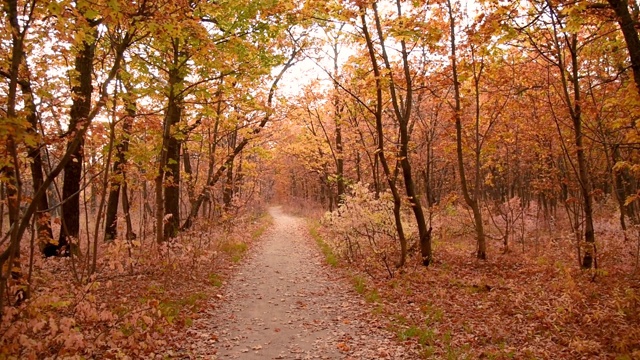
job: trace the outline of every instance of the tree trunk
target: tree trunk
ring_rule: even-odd
[[[401,206],[401,198],[395,182],[395,178],[392,174],[384,152],[384,136],[382,120],[383,113],[382,76],[375,53],[374,45],[368,30],[365,11],[362,8],[361,19],[362,25],[368,51],[375,77],[376,87],[376,107],[375,112],[378,147],[376,152],[384,171],[387,182],[392,193],[394,203],[394,207],[393,211],[396,230],[400,244],[401,250],[400,258],[397,266],[402,267],[406,263],[407,249],[407,244],[403,226],[401,220],[400,212]]]
[[[181,142],[173,135],[168,139],[167,148],[167,162],[166,166],[169,176],[165,175],[164,188],[164,214],[166,221],[164,229],[164,240],[176,237],[179,229],[180,213],[180,154]],[[176,123],[179,122],[179,114]]]
[[[126,104],[127,115],[123,121],[123,136],[116,146],[116,160],[113,166],[113,173],[110,185],[110,189],[106,212],[105,241],[113,240],[117,238],[117,215],[121,190],[123,188],[123,198],[127,196],[124,187],[126,183],[126,154],[128,150],[132,124],[132,119],[136,116],[135,104]]]
[[[117,216],[120,194],[122,183],[121,179],[117,179],[117,177],[122,177],[121,165],[124,163],[124,156],[121,152],[121,143],[116,146],[116,160],[113,166],[113,177],[110,185],[110,189],[107,204],[106,215],[105,234],[104,241],[111,241],[117,239]]]
[[[20,29],[18,21],[17,1],[8,1],[6,10],[12,33],[11,58],[9,74],[9,84],[6,115],[7,115],[7,120],[12,122],[17,120],[17,91],[19,80],[19,70],[24,54],[23,44],[24,34]],[[19,172],[19,164],[16,157],[11,154],[17,151],[13,133],[8,132],[4,141],[6,142],[4,158],[9,159],[6,165],[0,168],[0,175],[6,179],[6,199],[8,207],[9,223],[10,226],[17,222],[19,217],[20,195],[18,189],[20,181]]]
[[[339,93],[339,85],[337,81],[339,68],[338,59],[339,52],[337,43],[338,39],[336,36],[336,42],[332,44],[334,56],[333,55],[334,65],[334,97],[333,101],[334,113],[335,135],[336,151],[336,164],[337,198],[337,203],[340,204],[344,201],[345,186],[344,171],[344,155],[342,135],[342,117],[343,107],[340,102]]]
[[[122,206],[125,219],[126,229],[126,240],[132,240],[136,239],[137,235],[133,230],[133,228],[130,211],[129,193],[127,180],[126,177],[126,171],[124,174],[124,179],[122,189]]]
[[[182,147],[182,152],[183,166],[186,177],[186,179],[183,179],[183,182],[186,182],[187,192],[190,203],[193,203],[195,200],[195,193],[194,189],[197,178],[194,177],[192,165],[191,166],[190,152],[185,143]],[[199,166],[197,164],[196,169],[197,170]]]
[[[17,280],[21,275],[19,258],[21,237],[19,230],[20,206],[22,193],[20,169],[17,147],[13,133],[9,130],[3,137],[5,151],[6,165],[0,169],[0,173],[6,178],[6,195],[10,224],[10,241],[4,253],[7,254],[7,258],[0,259],[0,323],[3,318],[5,293],[9,277]],[[19,77],[19,68],[24,55],[23,43],[25,32],[20,31],[17,8],[17,1],[7,1],[5,9],[11,26],[12,34],[11,59],[9,78],[9,86],[6,115],[9,122],[17,121],[17,89]],[[26,294],[21,290],[17,290],[16,296],[20,302],[25,299]],[[0,234],[2,229],[0,226]]]
[[[56,255],[69,256],[69,246],[73,239],[78,238],[80,229],[80,188],[84,155],[84,135],[79,141],[79,145],[72,154],[72,160],[64,167],[61,214],[61,229],[58,244],[48,244],[43,251],[47,256]],[[93,63],[95,52],[95,44],[83,42],[75,61],[76,76],[72,90],[72,104],[70,112],[69,132],[72,137],[76,136],[77,128],[87,121],[91,110],[91,99],[93,91],[92,80]],[[68,143],[67,150],[71,149]],[[95,30],[91,31],[95,34]]]
[[[53,240],[53,233],[51,228],[50,215],[48,212],[49,205],[47,196],[43,196],[37,202],[37,218],[36,222],[38,243],[44,246]],[[30,166],[33,189],[34,195],[44,182],[43,163],[42,155],[40,146],[33,146],[27,145],[27,155],[30,160]],[[32,136],[38,136],[38,115],[30,80],[22,78],[19,82],[28,111],[27,119],[30,125],[30,132]],[[26,69],[27,64],[23,56],[23,65]]]
[[[4,226],[5,208],[5,184],[2,182],[0,182],[0,232],[1,234],[4,230]]]
[[[223,204],[225,212],[230,210],[233,196],[234,192],[234,187],[233,176],[234,164],[232,160],[228,166],[226,174],[226,178],[223,191]]]
[[[572,65],[572,75],[571,80],[573,88],[574,105],[571,113],[574,129],[577,163],[578,161],[578,172],[583,200],[583,210],[585,218],[585,238],[586,246],[582,261],[582,268],[590,268],[594,266],[595,248],[595,236],[593,218],[592,189],[583,142],[581,100],[581,93],[579,85],[579,77],[577,53],[578,49],[577,40],[577,35],[572,34],[570,44],[570,49]]]
[[[180,89],[184,79],[179,66],[180,58],[179,40],[174,38],[172,42],[173,54],[173,62],[170,66],[168,83],[169,91],[167,107],[163,123],[163,138],[158,173],[156,180],[156,241],[161,242],[177,236],[179,228],[179,210],[180,158],[180,142],[176,136],[177,128],[182,116],[182,98]]]
[[[618,204],[620,215],[619,219],[621,228],[625,234],[624,233],[625,241],[627,238],[626,232],[627,228],[626,221],[627,210],[625,204],[626,199],[627,195],[625,189],[624,182],[621,168],[620,170],[615,168],[615,164],[619,161],[619,145],[613,145],[611,157],[613,162],[611,166],[611,170],[613,179],[613,191]]]
[[[638,93],[640,94],[640,38],[636,29],[637,21],[633,19],[629,10],[628,0],[607,0],[615,12],[617,19],[625,40],[629,54],[634,79]]]
[[[227,168],[226,179],[223,191],[223,204],[225,212],[230,210],[233,197],[234,193],[234,159],[231,159]],[[237,139],[237,131],[238,129],[236,125],[235,130],[229,134],[228,139],[228,144],[230,151],[233,151],[236,145]]]
[[[403,100],[401,95],[397,94],[397,90],[393,75],[393,71],[387,53],[380,20],[376,4],[374,1],[373,8],[377,31],[379,36],[383,59],[387,70],[388,84],[395,115],[399,125],[400,135],[400,144],[398,156],[400,160],[405,187],[405,191],[408,198],[415,217],[419,235],[419,240],[423,265],[428,267],[432,260],[431,235],[431,227],[427,228],[426,220],[413,178],[411,165],[408,152],[408,145],[410,140],[409,125],[412,109],[413,99],[412,76],[410,72],[409,56],[406,45],[405,40],[400,40],[404,77],[405,99]],[[401,4],[400,0],[396,1],[398,17],[402,17]]]
[[[476,255],[478,259],[486,260],[486,243],[482,216],[477,197],[472,197],[467,183],[466,174],[464,164],[462,137],[461,110],[461,103],[459,83],[457,68],[456,46],[455,25],[452,6],[450,0],[447,1],[449,15],[451,36],[450,40],[451,48],[452,74],[454,86],[455,107],[454,112],[456,132],[456,143],[458,170],[463,194],[466,203],[472,210],[477,241],[477,251]]]

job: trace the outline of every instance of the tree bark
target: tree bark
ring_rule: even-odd
[[[636,28],[637,20],[633,19],[629,10],[628,0],[607,0],[610,5],[613,9],[616,15],[618,23],[623,34],[629,54],[633,76],[638,93],[640,94],[640,38]]]
[[[123,204],[124,206],[124,200],[127,196],[125,189],[126,183],[126,156],[129,146],[129,138],[131,133],[132,121],[136,114],[135,104],[126,104],[126,110],[127,114],[123,121],[123,136],[116,146],[116,160],[113,166],[113,173],[110,185],[110,189],[106,213],[105,237],[105,241],[113,240],[117,238],[117,216],[119,204],[119,200],[121,193],[121,188],[123,193]],[[124,214],[128,213],[128,208],[126,211],[123,206]]]
[[[164,213],[166,221],[164,229],[164,240],[176,237],[179,229],[180,215],[180,165],[181,161],[180,156],[181,141],[176,138],[175,134],[172,134],[167,143],[167,162],[166,167],[170,176],[165,175],[164,188]],[[176,125],[180,120],[180,115],[177,115],[175,122]]]
[[[168,101],[163,126],[163,139],[157,179],[156,180],[156,241],[161,242],[177,236],[179,228],[179,203],[180,157],[180,143],[176,136],[177,126],[181,119],[182,113],[182,98],[179,89],[184,80],[179,64],[180,53],[178,39],[174,39],[172,43],[173,51],[173,63],[169,71],[169,79],[168,83],[169,89]]]
[[[21,31],[18,19],[17,1],[13,0],[7,2],[5,10],[9,21],[12,35],[11,56],[9,75],[9,85],[7,103],[7,117],[9,121],[18,121],[16,112],[17,100],[17,91],[19,79],[19,70],[24,54],[24,31]],[[5,137],[6,145],[6,158],[10,159],[7,165],[0,168],[0,174],[7,179],[6,188],[6,197],[8,208],[9,222],[10,226],[14,224],[18,221],[20,200],[19,188],[20,184],[19,169],[19,165],[17,162],[17,157],[11,154],[17,151],[13,134],[9,133]]]
[[[58,244],[48,244],[43,251],[47,256],[57,255],[68,256],[70,251],[69,246],[73,239],[78,238],[80,229],[80,188],[84,155],[84,136],[81,136],[78,145],[71,154],[72,158],[64,168],[61,215],[61,229]],[[75,59],[75,66],[76,76],[72,90],[73,97],[70,113],[69,132],[71,136],[76,137],[78,128],[84,125],[88,120],[91,109],[91,99],[93,91],[92,80],[93,61],[95,54],[95,44],[84,41]],[[71,142],[67,146],[67,151],[71,150]]]
[[[183,166],[186,177],[185,181],[186,183],[188,198],[191,204],[195,199],[195,193],[194,188],[197,178],[194,178],[193,169],[191,164],[190,153],[189,149],[187,147],[185,143],[182,147],[182,152]],[[197,165],[196,169],[199,167]]]

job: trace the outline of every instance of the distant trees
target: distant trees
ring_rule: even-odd
[[[517,223],[522,225],[524,213],[534,205],[548,223],[561,216],[567,218],[575,238],[576,252],[584,269],[598,267],[594,219],[597,207],[610,197],[616,200],[623,230],[628,229],[624,218],[634,218],[637,205],[637,158],[635,113],[637,92],[629,93],[629,86],[635,89],[634,40],[638,31],[631,25],[638,6],[627,1],[589,2],[540,1],[504,3],[489,2],[474,4],[445,0],[427,3],[382,1],[333,4],[329,11],[343,24],[344,40],[355,52],[332,78],[344,104],[350,122],[330,129],[327,137],[310,136],[332,147],[335,134],[353,141],[353,154],[344,153],[343,176],[347,184],[360,180],[377,192],[389,190],[397,209],[396,235],[400,245],[400,258],[405,259],[405,251],[420,245],[422,258],[430,257],[425,240],[434,210],[462,199],[471,216],[477,244],[476,257],[486,259],[491,251],[490,241],[498,231],[504,252],[509,251]],[[418,241],[406,234],[401,218],[403,208],[414,210]],[[296,101],[295,107],[331,101],[329,96],[312,90]],[[322,119],[329,124],[332,115],[325,111]],[[363,166],[362,159],[370,159],[368,166]],[[301,166],[313,167],[306,159]],[[565,213],[556,212],[559,204]]]

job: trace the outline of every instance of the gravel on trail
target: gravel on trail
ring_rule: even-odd
[[[273,218],[273,225],[265,232],[257,245],[253,247],[224,287],[223,300],[218,300],[215,308],[195,322],[187,336],[199,344],[195,350],[199,359],[415,359],[419,357],[414,348],[398,342],[394,333],[384,330],[384,325],[371,314],[371,307],[336,270],[324,264],[324,259],[310,236],[304,219],[285,214],[279,207],[273,207],[268,210]]]

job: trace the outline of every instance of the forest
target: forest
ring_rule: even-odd
[[[338,276],[395,342],[415,352],[403,357],[375,348],[377,358],[498,359],[640,359],[640,4],[634,0],[232,0],[2,0],[0,62],[0,359],[75,358],[194,358],[209,343],[194,344],[189,332],[215,316],[244,265],[261,256],[262,242],[293,217],[303,222],[293,225],[322,257],[322,270]],[[357,346],[344,339],[332,348],[347,358],[373,358],[355,353]],[[220,334],[206,334],[208,340],[221,345]],[[246,349],[259,354],[263,344]]]

